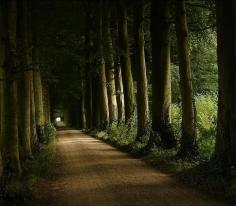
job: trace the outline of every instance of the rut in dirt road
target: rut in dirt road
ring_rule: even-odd
[[[75,206],[136,206],[153,206],[151,205],[160,206],[224,206],[226,204],[212,200],[197,192],[183,186],[178,183],[172,178],[151,168],[141,160],[130,157],[128,154],[121,152],[109,145],[93,138],[81,132],[74,130],[62,131],[58,132],[58,139],[56,151],[56,164],[54,170],[54,179],[48,182],[45,192],[51,196],[48,205]]]

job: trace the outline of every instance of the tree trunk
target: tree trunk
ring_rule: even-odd
[[[43,98],[43,91],[42,87],[41,74],[39,70],[39,65],[34,60],[34,89],[35,99],[36,117],[36,122],[37,126],[43,126],[45,123],[44,111]]]
[[[27,0],[23,0],[20,2],[18,2],[19,14],[18,22],[19,22],[18,28],[19,30],[19,37],[18,41],[21,46],[20,48],[21,60],[22,65],[21,63],[22,68],[21,69],[23,73],[23,86],[19,84],[19,90],[22,90],[22,96],[23,94],[22,103],[22,110],[21,115],[22,117],[21,122],[22,120],[21,139],[22,137],[23,154],[26,158],[31,156],[32,155],[31,146],[31,86],[31,78],[30,63],[29,48],[28,23],[27,12],[28,4]]]
[[[92,85],[92,76],[91,78],[92,72],[91,53],[92,47],[91,34],[91,30],[90,25],[92,21],[89,13],[87,13],[86,18],[86,23],[87,21],[86,28],[86,42],[85,42],[87,50],[86,51],[86,68],[84,72],[85,72],[85,80],[87,93],[86,91],[85,96],[86,116],[86,120],[87,118],[86,124],[87,122],[86,128],[89,129],[93,127],[93,104]]]
[[[44,113],[45,123],[51,123],[51,109],[50,94],[49,85],[45,82],[44,81],[42,85],[43,89],[43,105],[44,111],[43,109]]]
[[[144,0],[139,0],[136,4],[134,19],[135,29],[135,43],[136,55],[137,77],[137,105],[138,129],[137,138],[138,140],[147,133],[148,125],[149,114],[148,99],[147,86],[147,82],[146,67],[144,46],[145,42],[144,37],[144,10],[145,4]]]
[[[125,112],[124,99],[123,84],[121,71],[121,67],[118,55],[117,58],[115,65],[115,75],[116,91],[117,100],[118,116],[118,124],[124,122],[125,118]]]
[[[125,120],[127,124],[132,117],[133,117],[135,108],[135,100],[134,93],[133,80],[131,68],[131,63],[129,49],[127,22],[127,11],[123,3],[120,3],[120,6],[118,14],[119,14],[118,27],[119,38],[120,54],[122,73],[122,77],[124,89],[125,112]]]
[[[217,47],[218,62],[219,84],[218,116],[217,134],[216,143],[216,157],[221,161],[222,165],[229,166],[236,164],[236,131],[235,127],[236,121],[236,111],[235,107],[236,101],[236,74],[235,70],[236,66],[236,23],[235,16],[236,8],[236,4],[234,0],[225,2],[218,0],[216,1],[217,19],[217,41],[218,49]]]
[[[35,101],[35,97],[33,77],[34,75],[32,70],[30,73],[30,91],[31,107],[31,148],[33,148],[38,144],[38,140],[36,126],[36,118]]]
[[[104,57],[103,40],[102,27],[103,29],[102,12],[102,7],[103,5],[102,0],[100,0],[99,5],[98,24],[98,30],[97,35],[98,33],[97,40],[98,57],[99,77],[99,81],[100,87],[99,85],[100,91],[100,105],[101,113],[100,111],[101,125],[101,129],[106,129],[109,124],[109,116],[108,97],[107,92],[106,77],[105,64]]]
[[[3,39],[6,39],[6,34],[5,15],[5,5],[3,4],[3,0],[1,0],[0,3],[0,35],[2,38],[0,41],[0,150],[2,149],[1,147],[2,139],[4,134],[3,129],[4,131],[4,98],[5,80],[5,73],[4,69],[6,58],[6,43]]]
[[[82,128],[85,129],[87,124],[86,113],[85,97],[86,92],[87,93],[86,89],[87,89],[85,85],[85,81],[82,76],[81,85],[82,90],[81,105],[81,112],[82,124]]]
[[[115,79],[115,75],[114,71],[115,69],[113,53],[113,46],[112,44],[110,19],[111,13],[110,9],[107,6],[106,10],[108,11],[104,12],[104,22],[103,26],[104,40],[104,50],[106,65],[106,69],[107,85],[108,85],[107,89],[108,93],[109,113],[109,117],[110,123],[117,121],[117,105],[116,96]]]
[[[185,0],[181,0],[176,3],[176,31],[178,44],[179,56],[179,62],[180,82],[180,86],[182,102],[182,134],[180,154],[184,156],[189,155],[194,155],[196,152],[196,134],[195,115],[194,102],[192,82],[191,66],[190,61],[188,49],[188,32],[186,15]]]
[[[2,167],[3,163],[2,163],[3,139],[5,135],[5,126],[4,128],[5,118],[4,119],[5,111],[4,104],[5,98],[5,82],[6,76],[5,78],[5,73],[4,69],[6,61],[6,42],[3,40],[6,39],[6,26],[5,17],[6,19],[5,2],[2,0],[0,2],[0,36],[2,37],[0,40],[0,178],[2,175]]]
[[[99,87],[100,86],[98,80],[99,82],[99,74],[95,74],[93,77],[92,86],[92,98],[93,104],[92,102],[93,110],[92,108],[93,114],[94,112],[92,123],[93,121],[93,128],[98,129],[99,129],[101,125],[101,121],[100,114],[101,114],[100,107],[100,95],[97,91],[97,90]]]
[[[17,103],[17,83],[15,74],[16,66],[16,33],[17,11],[17,5],[16,0],[8,0],[7,3],[7,36],[6,40],[7,44],[7,60],[6,77],[5,100],[5,136],[3,142],[3,156],[4,170],[4,174],[8,175],[19,176],[21,173],[21,168],[19,156],[18,132],[18,126]]]
[[[152,0],[151,23],[152,50],[152,127],[153,131],[159,133],[161,136],[162,142],[164,146],[169,148],[174,147],[176,143],[171,127],[171,81],[170,58],[170,38],[169,33],[170,29],[169,14],[169,1],[165,1],[159,0],[158,1]],[[155,139],[152,140],[155,141]]]
[[[36,124],[36,114],[35,97],[35,91],[34,87],[35,87],[34,83],[34,79],[33,62],[33,55],[32,48],[33,44],[32,33],[32,24],[31,20],[32,20],[31,12],[32,6],[31,8],[31,3],[29,0],[28,5],[27,13],[28,21],[28,29],[27,27],[28,35],[28,40],[29,64],[28,62],[30,70],[31,68],[30,75],[30,90],[31,108],[31,148],[34,148],[38,143],[37,131]]]

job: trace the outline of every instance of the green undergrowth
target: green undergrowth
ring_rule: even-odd
[[[35,151],[33,157],[22,162],[22,175],[20,179],[15,179],[4,177],[1,180],[1,189],[0,206],[34,206],[41,205],[42,198],[39,193],[37,185],[40,179],[50,177],[52,173],[52,168],[51,166],[54,159],[55,141],[56,141],[55,136],[55,128],[51,126],[47,125],[47,130],[46,128],[44,134],[47,141],[44,143],[39,145],[38,151]]]

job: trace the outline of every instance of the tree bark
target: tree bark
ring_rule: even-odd
[[[125,120],[127,124],[132,118],[134,114],[135,108],[135,100],[134,93],[133,78],[131,68],[131,62],[129,50],[128,34],[127,21],[127,11],[125,7],[122,2],[120,2],[118,16],[119,14],[118,26],[119,40],[121,65],[122,71],[122,77],[124,90],[125,110]]]
[[[32,50],[33,46],[32,31],[32,13],[31,15],[32,9],[31,3],[29,0],[27,9],[27,13],[28,21],[27,19],[28,27],[27,29],[28,33],[28,48],[29,62],[30,74],[30,90],[31,108],[31,148],[35,148],[38,143],[37,130],[36,119],[36,115],[35,96],[35,91],[34,86],[35,88],[34,79],[33,60],[33,54]]]
[[[114,60],[115,64],[115,79],[116,97],[117,101],[118,119],[118,124],[119,124],[125,121],[125,113],[124,96],[123,83],[122,76],[122,72],[120,59],[119,48],[118,49],[119,39],[116,35],[118,34],[118,25],[117,18],[115,18],[115,25],[114,23],[115,28],[114,32],[112,36],[113,44],[114,45],[113,47],[115,50],[115,56]]]
[[[43,110],[44,112],[45,124],[51,123],[51,107],[50,94],[50,90],[49,86],[47,82],[42,82],[43,94],[43,106],[44,110]]]
[[[170,38],[169,34],[170,30],[169,13],[169,0],[165,1],[159,0],[158,1],[152,0],[151,23],[152,50],[152,127],[153,131],[159,133],[161,136],[162,142],[164,146],[169,148],[174,147],[176,143],[171,127],[171,81],[170,58]],[[155,141],[155,139],[152,140]]]
[[[31,86],[31,73],[30,69],[31,69],[29,64],[30,62],[29,49],[28,23],[27,12],[28,4],[27,0],[23,0],[20,2],[18,2],[19,13],[18,17],[19,26],[18,24],[19,34],[19,39],[18,39],[20,46],[21,44],[20,50],[18,49],[20,56],[21,60],[21,64],[22,68],[21,68],[23,75],[23,86],[19,84],[19,90],[22,90],[22,93],[23,97],[21,102],[22,104],[22,110],[21,114],[22,118],[21,119],[22,123],[21,136],[22,140],[23,152],[24,157],[28,158],[32,155],[31,146]]]
[[[184,156],[189,155],[194,155],[196,152],[196,133],[194,99],[193,94],[192,79],[191,66],[188,49],[188,32],[186,12],[185,4],[185,0],[181,0],[176,3],[176,30],[178,46],[179,56],[179,62],[180,82],[180,86],[182,102],[182,132],[181,145],[180,154]]]
[[[219,159],[222,165],[229,166],[236,164],[236,131],[235,127],[236,121],[236,111],[235,107],[236,101],[236,74],[235,70],[236,66],[236,23],[235,16],[236,8],[236,4],[234,0],[229,1],[225,2],[218,0],[216,1],[217,21],[217,44],[218,66],[219,86],[218,109],[218,123],[217,128],[216,149],[215,153],[217,158]]]
[[[146,65],[145,58],[145,53],[144,48],[145,50],[144,27],[144,12],[145,2],[144,0],[141,0],[137,1],[134,13],[135,35],[136,62],[137,70],[137,113],[138,127],[137,138],[138,140],[147,133],[148,126],[149,112],[148,100],[147,85]]]
[[[93,104],[92,85],[92,77],[90,76],[94,75],[92,73],[91,51],[92,49],[91,30],[90,26],[92,21],[89,11],[86,16],[86,23],[87,21],[86,28],[86,42],[85,42],[87,50],[86,51],[86,61],[85,79],[87,93],[86,91],[85,96],[86,116],[86,120],[87,118],[86,124],[87,122],[86,128],[89,129],[93,127]]]
[[[3,0],[1,0],[0,3],[0,37],[1,35],[0,44],[0,153],[2,149],[2,147],[1,147],[4,134],[4,101],[5,79],[5,73],[4,69],[6,58],[6,43],[4,39],[6,39],[6,31],[5,14],[6,16],[5,9],[5,5]]]
[[[16,33],[17,11],[17,5],[16,0],[9,0],[6,5],[7,17],[7,34],[6,43],[7,53],[6,76],[5,99],[5,136],[3,140],[3,156],[4,170],[4,174],[9,175],[16,176],[20,176],[21,172],[21,166],[19,156],[18,131],[17,99],[17,83],[15,74],[16,70]]]
[[[125,118],[125,113],[124,98],[123,83],[122,78],[120,61],[117,53],[117,57],[115,65],[115,74],[116,92],[117,99],[118,117],[118,124],[124,122]]]
[[[100,85],[99,84],[99,79],[98,75],[100,74],[94,74],[92,84],[92,98],[93,104],[92,102],[93,109],[92,109],[94,114],[93,117],[93,121],[92,119],[93,124],[93,128],[95,129],[99,129],[101,125],[101,121],[100,114],[101,114],[100,107],[100,94],[97,92],[97,88],[98,89]]]
[[[106,66],[107,89],[108,93],[109,115],[110,124],[115,121],[117,121],[117,105],[116,96],[115,79],[115,75],[114,71],[115,69],[113,53],[113,48],[111,34],[111,29],[110,20],[111,12],[109,8],[110,7],[107,7],[105,13],[104,11],[104,16],[103,21],[104,19],[103,30],[104,36],[103,40],[104,44],[104,50]]]
[[[81,103],[81,116],[82,124],[82,128],[85,129],[87,124],[86,114],[86,110],[85,99],[86,99],[85,94],[87,93],[86,89],[87,89],[85,85],[85,81],[83,77],[82,76],[81,85],[82,90]]]
[[[99,4],[98,23],[98,30],[97,35],[98,33],[97,40],[98,58],[99,78],[100,98],[100,107],[101,113],[100,111],[101,124],[100,129],[106,129],[109,124],[109,109],[108,105],[107,86],[105,66],[104,54],[103,43],[103,36],[102,31],[103,25],[102,16],[103,12],[102,10],[103,2],[104,1],[100,0]]]

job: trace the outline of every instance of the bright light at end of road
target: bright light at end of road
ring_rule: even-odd
[[[61,117],[57,117],[56,120],[56,122],[61,122]]]

